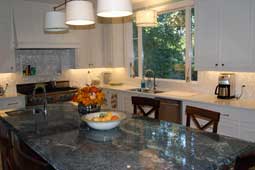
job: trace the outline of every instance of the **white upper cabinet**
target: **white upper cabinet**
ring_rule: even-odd
[[[103,42],[103,25],[101,24],[96,24],[96,26],[95,28],[90,30],[89,33],[89,51],[90,55],[89,60],[89,67],[94,67],[98,68],[100,67],[104,67],[104,63],[103,59],[104,55]]]
[[[104,24],[104,33],[103,37],[104,45],[104,65],[107,67],[122,67],[124,66],[125,56],[125,48],[124,41],[125,43],[124,34],[124,24],[122,23],[113,23],[109,24]]]
[[[81,46],[78,50],[77,48],[76,64],[76,68],[100,68],[104,67],[104,55],[103,28],[103,24],[100,24],[98,23],[94,26],[90,26],[92,27],[84,30],[83,29],[82,39],[80,36],[81,40]]]
[[[254,41],[252,45],[252,37],[254,30],[252,30],[252,24],[255,17],[251,15],[255,9],[252,5],[252,0],[197,0],[195,5],[196,11],[196,70],[206,70],[229,71],[254,71],[254,65],[253,58],[255,57],[252,53],[252,49]]]
[[[0,69],[0,73],[4,73],[13,72],[15,71],[15,54],[13,38],[12,16],[12,13],[10,4],[10,0],[3,0],[1,1],[0,10],[0,55],[1,66]]]
[[[221,12],[220,20],[220,35],[219,33],[220,41],[220,46],[219,55],[221,59],[221,63],[224,68],[230,70],[245,70],[252,66],[251,43],[251,20],[250,16],[251,12],[251,0],[220,0]]]
[[[218,15],[219,13],[217,7],[217,1],[215,0],[198,0],[195,5],[196,25],[195,30],[196,28],[196,35],[195,33],[196,39],[195,47],[196,52],[195,63],[196,68],[204,70],[209,69],[209,70],[213,69],[217,67],[219,63],[218,46],[218,35],[217,37],[219,24],[218,21]]]

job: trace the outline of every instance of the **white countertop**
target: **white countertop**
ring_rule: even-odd
[[[2,96],[0,96],[0,101],[2,99],[11,98],[15,97],[24,96],[24,95],[17,93],[8,93]]]
[[[162,93],[153,94],[149,93],[144,93],[144,94],[162,98],[178,100],[190,102],[196,102],[208,104],[218,105],[223,106],[236,108],[243,109],[255,110],[255,100],[242,99],[236,100],[238,99],[218,99],[216,95],[209,95],[201,94],[194,92],[178,91],[174,90],[174,91],[169,90]],[[127,85],[115,86],[105,85],[101,87],[103,88],[115,90],[124,91],[132,93],[141,94],[141,92],[129,91],[129,89],[137,88],[137,86],[133,86]]]

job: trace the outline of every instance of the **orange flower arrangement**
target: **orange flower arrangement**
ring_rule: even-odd
[[[98,88],[94,86],[87,86],[78,90],[78,91],[74,96],[72,101],[80,103],[86,106],[93,105],[102,105],[104,101],[104,94],[101,89]]]

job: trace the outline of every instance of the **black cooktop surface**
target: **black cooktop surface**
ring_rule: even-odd
[[[63,92],[74,91],[78,89],[74,87],[69,87],[69,82],[67,81],[61,81],[62,84],[61,84],[58,82],[56,82],[56,86],[52,86],[51,82],[44,82],[46,90],[46,93]],[[15,87],[17,87],[17,92],[21,94],[28,95],[32,95],[33,93],[33,91],[37,83],[32,83],[30,84],[19,84]],[[44,93],[43,92],[43,90],[39,88],[39,89],[36,90],[36,94]],[[64,87],[61,87],[62,86]]]

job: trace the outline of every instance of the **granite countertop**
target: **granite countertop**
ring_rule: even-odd
[[[32,149],[57,170],[83,170],[87,169],[100,170],[151,169],[191,170],[189,169],[200,170],[220,170],[222,166],[232,164],[236,156],[241,153],[255,149],[255,144],[232,138],[204,132],[188,129],[183,126],[162,121],[133,118],[129,118],[123,121],[118,128],[107,131],[98,131],[91,129],[84,123],[80,122],[80,118],[76,107],[71,104],[49,105],[49,116],[47,122],[39,116],[33,117],[30,109],[17,112],[11,112],[6,114],[9,116],[0,117],[1,122],[12,131]]]
[[[152,93],[142,93],[144,94],[156,97],[160,97],[162,98],[178,100],[192,102],[197,102],[201,103],[210,104],[221,106],[236,108],[241,109],[255,110],[255,100],[245,99],[238,99],[240,100],[234,99],[227,99],[229,100],[223,99],[218,99],[216,95],[210,95],[202,94],[194,92],[189,92],[174,90],[165,90],[165,92],[161,93],[154,94]],[[129,90],[132,89],[137,88],[137,86],[133,86],[127,85],[116,86],[104,85],[102,88],[115,90],[128,92],[131,93],[138,94],[142,94],[141,92],[137,92],[131,91]]]

